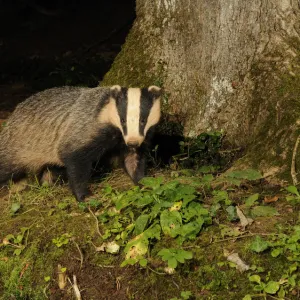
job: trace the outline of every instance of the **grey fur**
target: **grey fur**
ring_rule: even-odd
[[[108,98],[109,92],[109,88],[96,88],[92,89],[73,87],[63,87],[45,90],[30,97],[25,101],[17,106],[0,135],[0,165],[2,169],[10,168],[12,174],[22,169],[37,171],[46,164],[63,165],[58,155],[58,152],[71,145],[75,149],[89,142],[92,138],[98,128],[96,112],[98,106]]]
[[[116,92],[115,88],[111,89],[107,87],[88,88],[78,87],[63,87],[45,90],[30,97],[22,103],[18,105],[0,134],[0,182],[8,180],[11,175],[29,171],[40,172],[44,166],[66,166],[69,179],[72,190],[78,200],[82,201],[87,193],[86,182],[89,171],[89,161],[87,157],[91,150],[95,155],[95,150],[102,152],[102,145],[108,151],[111,149],[102,143],[117,143],[115,138],[110,139],[110,133],[105,132],[106,127],[121,128],[120,121],[115,105],[114,93]],[[140,169],[141,175],[133,175],[129,173],[133,180],[143,175],[143,165]],[[157,118],[153,121],[153,125],[158,122],[160,111],[159,105],[157,109]],[[159,96],[154,93],[153,98],[159,101]],[[90,148],[85,149],[88,144]]]

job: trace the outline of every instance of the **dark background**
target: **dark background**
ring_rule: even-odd
[[[0,119],[5,119],[17,104],[33,93],[51,87],[65,85],[83,85],[92,87],[97,85],[109,68],[122,46],[135,18],[135,0],[55,0],[51,1],[39,0],[0,0]]]

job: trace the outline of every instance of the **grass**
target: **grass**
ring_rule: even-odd
[[[133,187],[122,170],[118,170],[101,182],[91,185],[95,196],[88,204],[78,205],[66,186],[45,187],[33,183],[24,191],[4,196],[0,203],[2,213],[0,219],[0,292],[2,299],[75,299],[74,289],[68,279],[64,289],[59,288],[58,264],[62,268],[72,283],[75,274],[82,299],[109,299],[112,295],[120,299],[240,299],[297,299],[299,295],[299,259],[300,255],[298,229],[299,225],[299,204],[285,199],[294,195],[255,176],[253,180],[245,179],[249,174],[241,173],[218,176],[193,171],[164,169],[145,180],[143,188]],[[229,253],[236,253],[250,269],[241,274],[236,268],[236,263],[228,260]],[[247,217],[254,219],[254,223],[243,228],[236,214],[237,204]],[[120,246],[120,251],[114,254],[108,253],[108,244]],[[261,214],[255,215],[258,206]],[[248,197],[256,193],[253,200]],[[274,202],[265,201],[273,198]],[[197,226],[190,230],[191,225]]]

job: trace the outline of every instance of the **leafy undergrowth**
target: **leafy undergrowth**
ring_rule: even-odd
[[[94,197],[87,202],[77,204],[66,186],[47,187],[34,184],[24,191],[5,196],[0,201],[0,295],[1,299],[77,299],[75,293],[77,286],[82,299],[280,299],[299,299],[300,289],[299,263],[300,259],[300,224],[299,219],[300,195],[296,187],[283,188],[268,182],[255,170],[234,171],[216,176],[211,167],[202,167],[198,171],[188,170],[156,172],[153,177],[143,178],[141,187],[132,187],[124,181],[123,189],[114,187],[115,181],[122,181],[123,175],[118,175],[99,185],[93,184]]]

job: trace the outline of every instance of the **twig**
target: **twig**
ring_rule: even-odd
[[[296,158],[297,150],[299,145],[300,139],[300,134],[297,138],[293,151],[291,167],[291,174],[294,186],[295,185],[299,184],[298,183],[296,169]]]
[[[60,290],[64,290],[65,287],[67,282],[66,281],[66,272],[62,272],[62,267],[59,263],[58,266],[58,285]]]
[[[100,231],[99,226],[99,222],[96,216],[92,211],[90,208],[90,206],[88,206],[88,209],[89,211],[92,215],[96,221],[96,228],[98,233],[101,238],[103,238],[103,236]]]
[[[73,285],[69,277],[68,278],[69,281],[74,291],[75,296],[77,300],[81,300],[82,299],[80,291],[77,284],[77,280],[75,275],[73,275]]]
[[[177,289],[179,289],[179,285],[172,279],[173,284],[175,285]]]
[[[167,273],[164,273],[158,272],[148,266],[147,267],[148,269],[153,272],[159,275],[167,275]]]
[[[48,300],[49,298],[47,295],[47,290],[50,284],[49,282],[48,285],[47,284],[43,290],[43,293]]]
[[[121,286],[121,285],[120,281],[121,277],[116,277],[116,287],[118,291],[120,290]]]
[[[75,241],[73,238],[72,240],[76,247],[80,255],[80,270],[82,267],[84,258],[81,250],[79,246]]]

